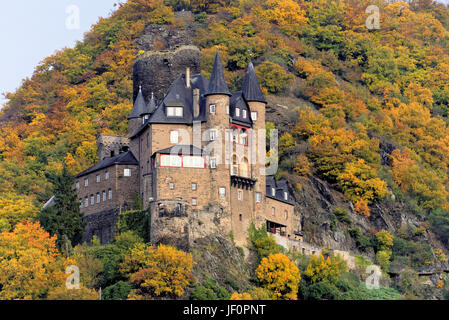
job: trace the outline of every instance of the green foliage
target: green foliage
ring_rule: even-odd
[[[118,282],[105,288],[102,292],[102,300],[126,300],[128,296],[132,289],[132,285],[130,283],[122,281]]]
[[[438,209],[431,212],[429,216],[429,220],[431,227],[432,231],[444,242],[447,248],[449,248],[449,212],[445,210]]]
[[[355,227],[348,230],[349,235],[353,238],[356,244],[357,248],[361,250],[361,251],[365,251],[369,248],[375,246],[375,242],[373,237],[369,237],[362,234],[360,227]]]
[[[259,78],[260,83],[262,87],[266,89],[270,93],[275,94],[283,92],[293,81],[294,77],[283,69],[281,66],[275,63],[268,61],[266,61],[260,65],[256,68],[256,72]]]
[[[249,230],[249,235],[248,239],[251,245],[250,249],[256,254],[259,261],[266,257],[267,257],[271,254],[275,254],[281,252],[280,248],[273,237],[269,235],[266,230],[266,226],[263,226],[258,229],[251,223]]]
[[[191,300],[229,300],[231,295],[225,288],[218,285],[214,279],[209,278],[205,280],[200,284],[195,284],[195,287],[191,294]]]
[[[130,231],[142,238],[146,242],[150,242],[150,235],[151,213],[147,210],[133,210],[131,211],[126,211],[119,214],[117,222],[117,229],[119,233]]]
[[[73,176],[68,171],[67,167],[65,165],[61,175],[57,175],[54,185],[53,191],[55,198],[55,205],[40,212],[38,219],[45,230],[51,234],[57,236],[57,244],[59,248],[64,248],[64,236],[66,236],[71,242],[75,244],[81,240],[83,230],[85,225],[82,220],[83,215],[80,211],[80,205],[76,191],[74,188],[75,180]]]
[[[412,267],[419,268],[424,268],[428,266],[434,259],[430,245],[426,243],[414,242],[410,240],[405,240],[396,236],[394,239],[394,244],[392,248],[393,253],[392,258],[393,262],[395,260],[402,261],[402,263]]]
[[[351,225],[350,224],[352,223],[351,219],[348,214],[347,210],[341,208],[337,208],[333,213],[337,220],[343,223]]]

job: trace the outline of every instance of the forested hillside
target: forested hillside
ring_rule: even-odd
[[[96,136],[101,133],[126,134],[133,93],[132,66],[134,59],[142,53],[135,44],[149,24],[159,24],[173,30],[195,27],[194,43],[203,50],[203,74],[209,77],[215,52],[219,46],[230,90],[240,88],[246,65],[252,59],[265,94],[273,101],[298,102],[287,114],[288,126],[269,123],[280,130],[280,169],[276,176],[316,177],[329,183],[353,204],[354,212],[369,220],[373,206],[388,200],[405,203],[421,223],[419,227],[382,233],[373,229],[370,235],[362,235],[351,229],[357,242],[373,238],[377,261],[386,272],[392,255],[410,248],[411,256],[423,248],[413,243],[426,243],[426,260],[420,266],[446,261],[445,253],[449,248],[449,8],[429,0],[389,3],[383,0],[224,0],[220,1],[130,0],[118,8],[109,18],[100,19],[75,47],[62,50],[42,61],[30,79],[26,79],[16,92],[8,94],[9,102],[0,112],[0,229],[6,238],[18,224],[21,234],[34,226],[19,224],[22,220],[34,220],[42,205],[51,197],[54,179],[66,163],[72,175],[94,164],[97,157]],[[375,4],[380,8],[380,29],[369,30],[365,24],[367,18],[366,7]],[[174,13],[183,9],[193,11],[192,19]],[[138,250],[154,250],[139,248],[129,254],[129,269]],[[154,49],[165,49],[163,42],[153,43]],[[447,284],[443,282],[438,285],[447,291]],[[335,214],[340,221],[345,213]],[[403,294],[421,295],[404,290]],[[128,269],[125,273],[131,274],[137,270]],[[299,279],[291,279],[296,287]],[[311,261],[318,265],[326,261]]]

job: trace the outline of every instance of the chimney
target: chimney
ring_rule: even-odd
[[[190,88],[191,85],[190,80],[191,82],[190,73],[190,68],[186,68],[186,87],[189,88]]]
[[[195,118],[199,116],[199,106],[200,94],[200,90],[198,89],[194,89],[193,92],[193,106],[194,116]]]

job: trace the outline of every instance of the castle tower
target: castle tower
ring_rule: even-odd
[[[249,105],[251,112],[251,116],[253,123],[253,132],[251,140],[256,140],[251,142],[251,155],[257,159],[252,159],[251,166],[252,178],[257,180],[254,187],[254,197],[258,197],[254,200],[255,216],[256,224],[260,224],[265,213],[265,200],[266,184],[265,165],[264,161],[261,161],[261,153],[265,154],[265,133],[259,133],[259,129],[265,132],[266,126],[266,112],[265,108],[267,103],[260,87],[258,79],[252,62],[250,62],[247,68],[242,88],[242,95]]]
[[[135,101],[134,104],[130,117],[128,118],[129,122],[129,132],[130,136],[134,135],[137,131],[142,125],[143,123],[142,119],[142,115],[147,114],[147,106],[144,99],[141,86],[139,86],[139,91]]]
[[[207,130],[210,130],[209,141],[204,142],[213,147],[210,158],[211,168],[211,201],[215,204],[219,205],[226,210],[230,211],[230,171],[226,164],[227,153],[225,149],[226,145],[225,138],[226,133],[229,128],[229,113],[228,115],[231,94],[228,88],[225,77],[221,60],[217,48],[217,51],[212,71],[208,89],[205,95],[206,99]],[[214,138],[216,140],[211,142]]]

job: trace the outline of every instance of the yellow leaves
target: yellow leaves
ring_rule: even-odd
[[[308,20],[305,16],[305,11],[301,8],[297,2],[290,0],[269,0],[264,3],[266,10],[262,13],[265,18],[270,22],[275,24],[279,26],[281,30],[287,34],[292,36],[300,33],[301,27],[305,25]]]
[[[381,249],[387,249],[393,246],[393,236],[387,231],[383,229],[381,231],[376,234],[376,236],[377,240],[381,247]]]
[[[321,282],[335,283],[340,275],[342,273],[347,271],[347,266],[345,261],[339,256],[335,256],[331,257],[329,256],[325,259],[321,253],[318,255],[310,255],[310,262],[307,267],[304,275],[308,277],[312,283]]]
[[[137,244],[125,258],[120,270],[123,273],[129,275],[132,283],[139,287],[141,295],[165,296],[178,297],[184,294],[184,289],[191,281],[194,262],[191,255],[172,247],[161,245],[157,248],[153,246],[147,246],[143,244]]]
[[[443,262],[449,261],[448,260],[448,259],[444,253],[441,249],[437,248],[435,251],[435,256],[436,256],[438,261]]]
[[[29,198],[17,196],[13,194],[5,194],[0,197],[0,231],[9,231],[18,223],[25,220],[30,220],[36,216],[38,212],[37,208],[33,205],[31,200]]]
[[[294,170],[297,174],[301,176],[305,176],[310,174],[312,173],[311,168],[312,170],[312,165],[306,156],[301,154],[297,156]],[[298,190],[300,190],[299,187]]]
[[[14,232],[6,232],[0,233],[0,288],[0,299],[35,299],[44,298],[49,289],[59,286],[65,281],[65,275],[63,271],[64,261],[56,259],[58,252],[55,245],[56,237],[49,237],[49,234],[41,228],[39,223],[23,222],[15,226]]]
[[[241,300],[239,301],[248,300],[253,300],[253,299],[250,294],[245,292],[245,293],[240,294],[236,292],[234,292],[231,297],[230,300]]]
[[[264,288],[271,294],[274,299],[278,299],[297,300],[298,285],[301,277],[299,270],[293,262],[286,256],[283,254],[280,253],[276,254],[271,254],[267,257],[263,258],[259,266],[255,271],[256,275]]]

